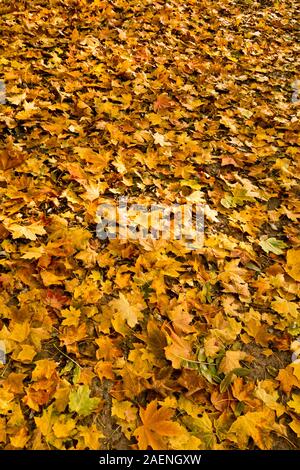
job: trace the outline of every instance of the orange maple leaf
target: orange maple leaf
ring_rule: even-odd
[[[170,409],[166,407],[157,408],[157,401],[155,400],[147,405],[146,409],[140,408],[140,416],[143,424],[135,430],[134,435],[137,437],[139,449],[145,450],[149,447],[155,450],[164,449],[166,448],[166,442],[164,438],[170,436],[176,436],[182,434],[182,427],[177,423],[170,420],[174,412]]]
[[[170,108],[173,104],[172,100],[169,97],[166,93],[163,93],[159,95],[153,105],[153,108],[155,112],[160,110],[161,109],[166,109]]]

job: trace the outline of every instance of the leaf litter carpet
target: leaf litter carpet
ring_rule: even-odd
[[[298,180],[299,176],[299,43],[295,40],[299,14],[295,1],[209,0],[114,0],[0,1],[0,200],[0,444],[5,449],[299,449],[300,377],[300,315],[298,307],[300,272]],[[96,231],[98,205],[124,196],[136,204],[203,204],[205,216],[204,246],[192,251],[181,240],[99,240]]]

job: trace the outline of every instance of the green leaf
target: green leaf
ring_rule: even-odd
[[[233,372],[232,371],[228,374],[227,374],[220,384],[220,392],[223,393],[227,390],[230,385],[232,381],[233,376]]]
[[[73,380],[73,384],[76,385],[79,380],[81,370],[79,366],[77,365],[76,364],[74,371]]]
[[[272,237],[262,241],[259,244],[266,253],[267,253],[271,252],[277,255],[283,254],[282,248],[283,249],[287,248],[288,245],[282,241]]]
[[[200,189],[204,186],[198,183],[194,180],[188,180],[184,179],[186,180],[181,180],[180,183],[181,186],[186,186],[196,190],[199,189]]]
[[[88,385],[81,385],[75,390],[73,390],[70,394],[69,407],[70,411],[78,413],[81,416],[86,416],[90,415],[94,411],[95,411],[99,404],[101,400],[95,397],[90,399],[90,391]]]
[[[235,368],[237,369],[233,369],[233,371],[232,371],[235,375],[239,377],[243,377],[249,375],[251,371],[250,369],[246,368]]]
[[[206,449],[213,449],[215,445],[216,441],[213,425],[210,418],[206,412],[204,412],[201,417],[194,418],[190,416],[183,417],[183,422],[192,432],[197,433],[197,436],[199,436],[203,442]]]
[[[239,186],[238,186],[233,189],[232,194],[233,195],[227,194],[226,194],[224,198],[221,199],[221,204],[226,208],[234,208],[238,206],[242,206],[247,202],[253,202],[256,200],[251,196],[249,196],[246,189]]]

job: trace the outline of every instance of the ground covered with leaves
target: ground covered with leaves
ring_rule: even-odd
[[[0,77],[7,93],[0,106],[0,200],[0,338],[3,351],[0,372],[0,442],[3,449],[299,449],[300,377],[299,349],[300,315],[298,308],[300,262],[297,184],[299,180],[299,107],[297,75],[297,1],[207,0],[42,0],[20,1],[2,0],[0,7]],[[125,196],[135,203],[201,203],[205,208],[205,246],[192,251],[179,240],[100,240],[96,235],[96,214],[99,204]]]

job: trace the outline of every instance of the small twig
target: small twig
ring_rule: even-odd
[[[284,435],[280,433],[275,431],[275,434],[280,437],[281,437],[287,441],[290,445],[296,449],[297,449],[296,445],[289,439]]]
[[[75,364],[81,369],[83,367],[81,366],[73,359],[65,353],[58,348],[55,344],[52,345],[63,355]]]
[[[11,361],[11,359],[9,359],[2,372],[0,377],[3,377]]]

